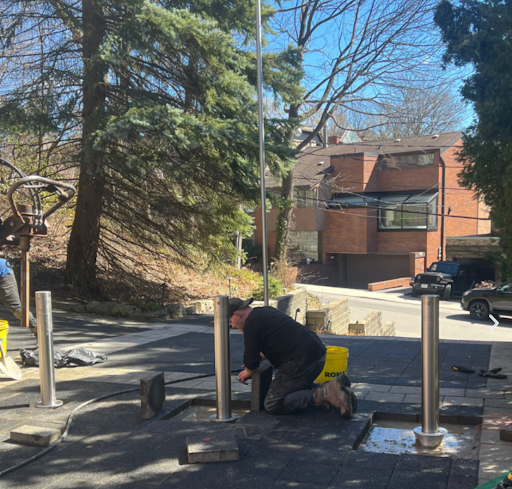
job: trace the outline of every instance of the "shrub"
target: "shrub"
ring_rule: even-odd
[[[277,297],[283,294],[282,293],[283,285],[281,281],[269,275],[268,279],[269,299]],[[252,296],[255,300],[264,300],[264,290],[263,277],[261,277],[259,281],[258,287],[253,291]]]

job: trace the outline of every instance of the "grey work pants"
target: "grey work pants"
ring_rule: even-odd
[[[301,410],[314,403],[311,389],[312,389],[314,382],[323,369],[325,363],[326,355],[314,362],[298,361],[287,362],[281,365],[270,386],[269,391],[265,399],[264,404],[265,410],[270,414],[290,414],[297,410]]]
[[[12,313],[17,318],[21,318],[21,303],[16,280],[13,272],[4,276],[0,281],[0,302],[4,304]],[[31,328],[37,328],[37,323],[35,318],[30,312],[29,320]]]

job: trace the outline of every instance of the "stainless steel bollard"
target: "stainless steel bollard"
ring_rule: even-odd
[[[219,296],[214,296],[214,338],[215,360],[216,391],[217,407],[216,415],[210,417],[210,421],[221,422],[233,422],[238,419],[238,415],[231,413],[231,383],[230,360],[229,321],[229,300],[228,296]]]
[[[422,357],[422,426],[415,429],[416,438],[424,447],[435,448],[441,444],[444,436],[447,432],[444,428],[439,428],[439,297],[436,295],[423,295],[421,298],[422,310],[422,321],[421,325],[422,343],[421,347]]]
[[[47,291],[35,292],[36,306],[38,339],[39,361],[41,392],[41,400],[34,405],[40,408],[55,408],[63,405],[63,401],[54,399],[56,395],[54,365],[53,336],[53,328],[51,304],[51,292]]]
[[[422,305],[422,403],[423,408],[422,417],[422,430],[426,433],[438,433],[439,429],[439,296],[426,296],[421,297]]]

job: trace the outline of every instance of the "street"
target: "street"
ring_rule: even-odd
[[[351,320],[361,320],[372,311],[382,311],[382,322],[395,321],[396,336],[417,338],[421,336],[420,328],[421,318],[421,303],[420,298],[413,298],[409,295],[404,295],[404,290],[399,290],[374,293],[362,290],[312,286],[305,286],[308,291],[319,296],[323,303],[327,304],[341,297],[347,297],[349,301]],[[440,339],[475,341],[512,341],[512,318],[502,317],[499,325],[491,333],[492,321],[476,321],[471,318],[468,312],[461,309],[459,303],[460,298],[455,298],[450,301],[440,301]],[[379,298],[371,298],[372,293]]]

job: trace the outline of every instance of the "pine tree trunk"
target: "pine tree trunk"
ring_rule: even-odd
[[[281,206],[277,220],[276,231],[276,241],[274,251],[274,257],[277,261],[287,257],[289,234],[294,204],[294,168],[292,168],[286,176],[284,180],[281,195],[282,200],[287,203]],[[289,119],[298,119],[298,115],[299,105],[291,105],[289,112]],[[289,136],[293,139],[293,133]]]
[[[106,91],[106,66],[100,59],[92,59],[98,52],[105,36],[105,21],[100,2],[93,0],[83,0],[83,73],[82,148],[77,201],[74,220],[68,248],[66,265],[68,280],[82,290],[95,294],[100,292],[96,276],[96,263],[100,234],[100,223],[103,206],[105,185],[104,164],[104,149],[94,146],[94,133],[102,127],[105,109]]]
[[[276,229],[276,240],[274,253],[274,257],[277,261],[286,256],[288,249],[288,243],[291,217],[292,219],[294,192],[294,169],[292,168],[284,179],[281,195],[282,200],[287,203],[281,206],[277,220]]]

